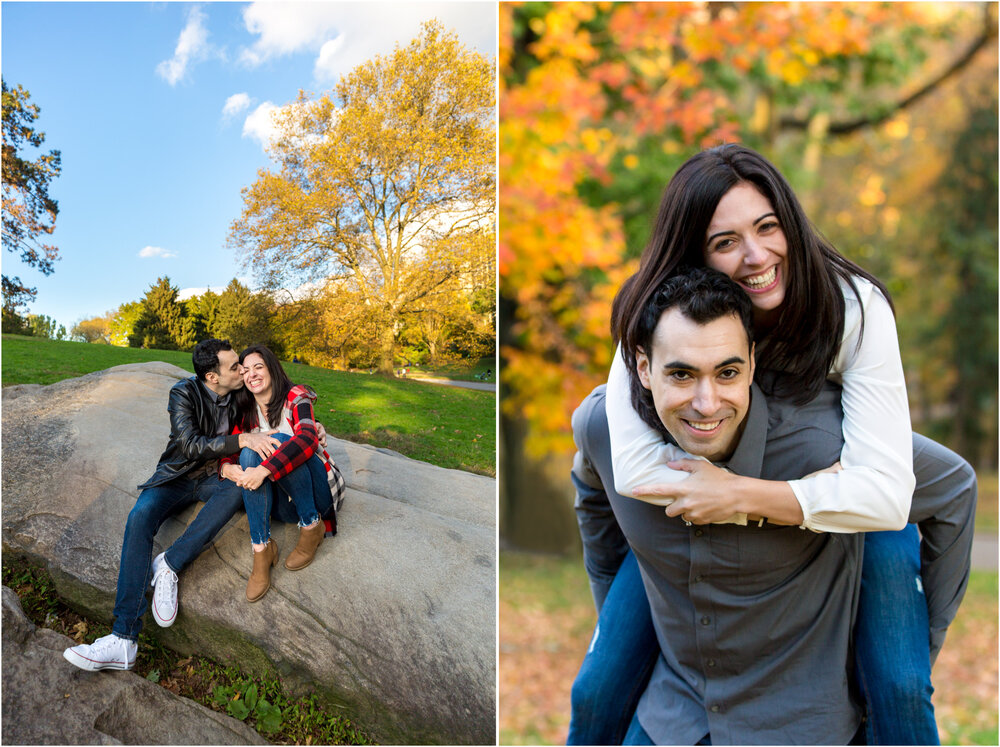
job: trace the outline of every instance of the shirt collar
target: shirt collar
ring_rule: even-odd
[[[199,383],[215,405],[219,407],[223,407],[228,405],[231,392],[226,394],[221,397],[204,383],[201,379],[197,379]]]
[[[766,443],[768,422],[768,410],[765,396],[755,383],[751,383],[751,403],[746,416],[746,423],[739,442],[733,454],[727,462],[721,465],[737,474],[748,477],[759,478],[761,473],[764,452]]]

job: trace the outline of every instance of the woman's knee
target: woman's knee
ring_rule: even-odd
[[[241,468],[246,469],[258,466],[264,462],[263,458],[255,451],[245,446],[240,453],[240,457],[239,459]]]
[[[919,546],[920,538],[915,524],[909,524],[901,530],[888,532],[872,532],[866,534],[864,543],[863,568],[863,580],[868,584],[888,585],[900,583],[904,580],[919,575],[920,565]]]

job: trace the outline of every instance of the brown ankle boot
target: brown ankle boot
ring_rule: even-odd
[[[269,539],[265,550],[253,552],[253,568],[250,575],[246,591],[246,597],[249,602],[255,602],[263,597],[270,587],[270,576],[271,568],[278,562],[278,548],[273,539]]]
[[[300,534],[296,547],[287,558],[284,564],[285,568],[292,571],[299,570],[309,565],[313,560],[317,549],[324,537],[325,531],[324,522],[320,519],[313,528],[300,528]]]

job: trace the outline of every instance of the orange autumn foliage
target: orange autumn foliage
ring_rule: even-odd
[[[499,253],[500,293],[512,309],[504,347],[504,412],[526,418],[531,426],[525,449],[534,454],[572,449],[569,427],[571,411],[592,387],[605,380],[613,349],[609,329],[610,303],[622,281],[635,271],[640,246],[627,245],[624,217],[629,206],[602,197],[631,173],[664,165],[660,190],[684,156],[717,143],[772,137],[781,112],[807,119],[820,112],[845,115],[876,100],[885,82],[901,88],[920,69],[920,39],[950,30],[953,16],[936,4],[902,3],[594,3],[502,3],[500,6],[500,230]],[[885,50],[902,50],[898,60],[885,61]]]

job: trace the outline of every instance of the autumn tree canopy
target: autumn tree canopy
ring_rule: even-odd
[[[536,454],[571,449],[570,413],[595,384],[605,381],[613,350],[608,325],[611,300],[623,280],[634,271],[666,183],[682,162],[699,150],[726,141],[740,141],[765,153],[789,179],[819,230],[834,234],[838,248],[891,283],[904,271],[938,275],[930,253],[902,240],[901,224],[916,225],[934,204],[933,185],[919,171],[935,174],[940,157],[927,161],[928,127],[912,124],[913,113],[940,103],[942,92],[979,64],[996,97],[996,4],[917,3],[503,3],[500,6],[500,214],[501,339],[505,384],[504,411],[531,424],[526,447]],[[939,121],[942,132],[971,115],[965,105]],[[958,301],[934,285],[937,307]],[[909,185],[918,183],[928,190],[917,203]],[[900,318],[901,338],[908,339],[910,319]],[[982,194],[975,182],[972,176],[963,193]],[[995,169],[995,155],[985,154],[984,169]],[[938,359],[938,370],[955,367],[953,360]],[[971,318],[995,318],[995,307]],[[972,339],[994,339],[984,327]],[[973,387],[977,378],[966,375],[962,387]],[[905,286],[896,302],[908,305]]]
[[[465,272],[464,252],[472,235],[493,230],[495,206],[495,71],[489,59],[465,48],[437,22],[427,22],[416,40],[385,57],[379,56],[350,72],[330,91],[314,98],[304,92],[275,119],[280,134],[269,150],[277,170],[261,170],[255,183],[243,191],[244,212],[232,226],[230,242],[265,288],[287,288],[306,281],[339,282],[358,303],[352,307],[365,318],[366,343],[379,351],[379,369],[391,371],[398,337],[407,315],[439,288]]]
[[[59,204],[48,193],[51,182],[61,172],[61,158],[59,150],[52,150],[32,160],[25,152],[26,147],[41,148],[46,135],[33,127],[40,114],[40,108],[30,101],[30,93],[19,85],[10,89],[3,79],[2,84],[2,240],[5,250],[19,254],[21,261],[29,267],[37,268],[43,275],[51,274],[60,252],[56,246],[41,242],[54,231]],[[19,277],[1,276],[4,312],[13,312],[35,298],[36,289],[27,287]]]

